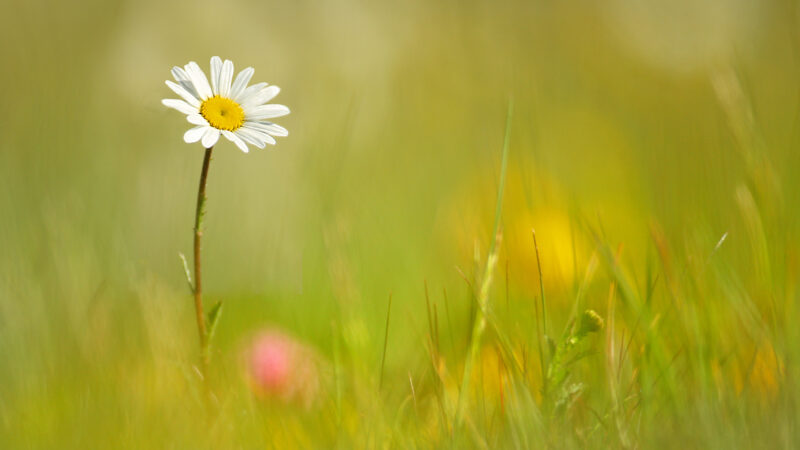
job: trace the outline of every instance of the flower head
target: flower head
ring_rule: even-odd
[[[604,325],[604,321],[601,316],[591,309],[587,309],[582,314],[580,318],[578,334],[586,334],[600,331]]]
[[[274,398],[286,403],[295,402],[307,407],[311,406],[317,398],[320,382],[320,378],[317,355],[311,348],[285,333],[272,329],[266,329],[253,338],[246,351],[247,367],[251,385],[256,394],[263,398]]]
[[[274,98],[281,90],[276,86],[268,86],[266,82],[247,86],[254,72],[253,68],[249,67],[243,70],[234,78],[234,64],[229,60],[223,61],[215,55],[210,62],[210,82],[196,62],[190,62],[182,68],[177,66],[170,71],[177,82],[167,80],[166,84],[182,99],[163,99],[162,103],[187,115],[187,121],[196,126],[184,133],[184,140],[188,143],[201,142],[204,147],[209,148],[216,144],[221,134],[243,151],[248,152],[247,143],[263,149],[267,143],[275,145],[276,141],[273,136],[288,136],[288,130],[267,120],[289,114],[289,109],[283,105],[266,103]]]

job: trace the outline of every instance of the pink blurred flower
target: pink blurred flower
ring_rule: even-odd
[[[286,334],[276,330],[267,330],[255,336],[247,351],[247,362],[251,384],[256,394],[263,398],[274,398],[287,403],[296,402],[308,408],[314,404],[320,386],[318,363],[318,358],[312,349]]]

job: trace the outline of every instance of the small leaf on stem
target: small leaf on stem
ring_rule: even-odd
[[[207,316],[207,342],[210,343],[215,333],[216,328],[222,311],[223,302],[219,301],[211,308]]]
[[[180,252],[179,251],[179,256],[182,261],[183,266],[187,282],[191,293],[194,293],[194,287],[191,278],[190,270],[189,269],[187,260],[184,254]]]

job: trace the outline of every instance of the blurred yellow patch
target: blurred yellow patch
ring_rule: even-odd
[[[505,235],[507,245],[500,251],[506,254],[509,264],[509,270],[514,276],[514,280],[527,292],[537,292],[539,288],[538,270],[533,235],[535,229],[541,260],[543,280],[548,287],[559,286],[568,286],[574,281],[576,274],[580,272],[577,266],[579,262],[583,265],[585,249],[577,242],[575,232],[567,214],[556,208],[549,208],[536,213],[526,211],[508,223]]]
[[[501,227],[502,239],[499,251],[496,279],[499,286],[504,284],[507,270],[512,297],[519,294],[530,297],[539,294],[539,272],[533,235],[535,229],[541,260],[541,271],[545,288],[549,290],[566,290],[578,278],[582,277],[592,249],[586,238],[585,232],[579,228],[569,213],[568,205],[556,184],[543,174],[534,175],[535,182],[524,182],[519,166],[511,165],[504,198]],[[494,182],[482,177],[462,191],[440,211],[437,223],[437,232],[442,236],[441,241],[453,247],[459,261],[474,261],[476,244],[480,258],[485,258],[493,222],[497,188]]]
[[[768,341],[764,341],[758,346],[746,346],[736,361],[727,363],[717,360],[712,360],[710,364],[711,374],[714,380],[719,395],[723,396],[726,390],[732,388],[736,396],[749,395],[765,403],[770,403],[776,399],[780,391],[785,374],[785,367],[783,359]]]
[[[751,353],[747,354],[747,358],[740,363],[734,377],[734,386],[738,396],[747,390],[763,401],[772,401],[777,397],[784,374],[784,364],[781,358],[775,351],[771,343],[764,341],[757,347],[753,349]]]
[[[526,169],[513,160],[510,165],[503,203],[501,227],[502,243],[500,247],[495,282],[500,286],[504,285],[507,267],[511,298],[534,297],[539,294],[539,273],[533,235],[535,229],[539,250],[542,276],[545,290],[555,294],[567,292],[584,278],[592,255],[597,245],[594,234],[599,234],[602,241],[614,249],[624,244],[625,251],[621,256],[638,264],[644,263],[649,239],[646,215],[636,207],[635,201],[611,194],[606,199],[599,193],[597,198],[578,204],[568,199],[560,184],[546,172],[526,173]],[[495,180],[480,174],[477,181],[471,183],[440,210],[436,228],[442,241],[454,246],[459,261],[474,261],[476,244],[480,251],[479,256],[484,259],[493,222],[498,187]],[[567,298],[559,295],[550,299]]]

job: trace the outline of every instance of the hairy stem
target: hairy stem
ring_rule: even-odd
[[[208,347],[208,342],[202,298],[202,281],[201,258],[202,221],[206,199],[206,190],[207,178],[213,147],[206,149],[201,174],[198,191],[194,232],[194,272],[195,276],[194,293],[194,297],[197,325],[200,339],[202,364],[204,374],[209,362]]]

